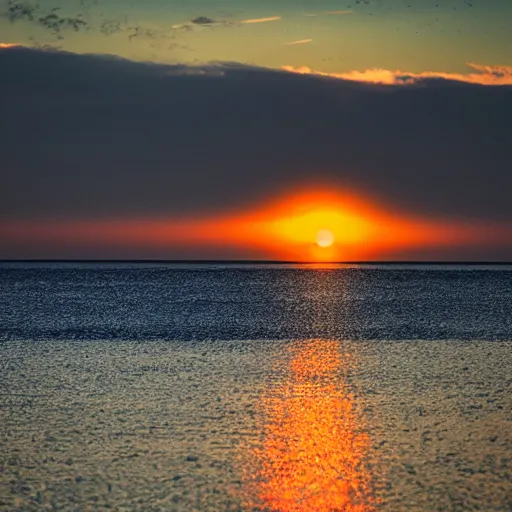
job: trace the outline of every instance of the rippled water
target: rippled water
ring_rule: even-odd
[[[359,340],[446,339],[512,340],[512,267],[426,267],[306,268],[251,266],[216,268],[212,266],[50,265],[43,268],[32,265],[4,265],[0,269],[0,339],[122,339],[137,340],[164,339],[168,340],[299,339],[313,338]]]
[[[0,352],[0,511],[61,510],[330,512],[512,510],[512,399],[511,272],[506,269],[299,269],[240,268],[86,267],[3,268],[0,274]]]

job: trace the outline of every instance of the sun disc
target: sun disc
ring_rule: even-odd
[[[316,238],[316,242],[319,247],[325,248],[329,247],[333,244],[335,239],[333,234],[330,230],[326,229],[323,229],[318,231]]]

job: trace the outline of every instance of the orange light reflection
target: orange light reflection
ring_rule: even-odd
[[[365,465],[365,458],[369,448],[369,437],[362,431],[361,421],[354,407],[354,400],[345,381],[343,371],[349,355],[340,353],[340,342],[311,341],[291,348],[289,374],[285,381],[273,387],[260,400],[261,411],[264,418],[264,439],[260,447],[250,449],[246,460],[245,483],[247,487],[248,507],[281,512],[368,512],[374,510],[370,491],[371,477]]]

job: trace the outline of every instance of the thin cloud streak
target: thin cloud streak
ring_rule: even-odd
[[[314,40],[312,39],[305,39],[303,40],[299,40],[287,43],[284,44],[288,46],[294,45],[297,45],[310,43]]]
[[[240,23],[245,24],[263,23],[281,20],[283,18],[280,16],[275,16],[273,17],[259,18],[253,19],[249,19],[240,21]]]
[[[415,84],[423,80],[434,79],[442,79],[480,85],[498,86],[503,85],[512,85],[512,66],[490,66],[471,63],[467,63],[468,67],[476,71],[476,72],[464,74],[460,73],[433,72],[429,71],[417,73],[406,72],[398,70],[395,71],[375,68],[362,71],[351,71],[343,73],[332,73],[313,70],[306,66],[299,67],[287,66],[282,67],[283,70],[300,74],[321,76],[335,78],[352,81],[385,85],[408,85]]]

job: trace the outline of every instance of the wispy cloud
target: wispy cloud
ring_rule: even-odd
[[[333,15],[347,15],[354,14],[354,11],[346,10],[340,10],[336,11],[328,11],[322,14]]]
[[[173,29],[190,30],[188,31],[199,30],[206,27],[213,27],[217,26],[232,27],[247,24],[252,24],[269,22],[281,20],[281,16],[258,18],[235,21],[229,20],[215,20],[206,16],[199,16],[188,22],[171,26]]]
[[[29,23],[47,31],[56,40],[63,40],[71,33],[87,33],[96,31],[105,36],[110,36],[114,34],[120,34],[125,35],[130,43],[135,39],[152,39],[152,46],[163,45],[169,48],[174,48],[178,46],[174,40],[175,33],[166,29],[156,29],[151,26],[138,23],[129,24],[127,16],[122,20],[106,18],[102,11],[99,16],[92,16],[86,6],[86,0],[80,1],[81,9],[72,15],[63,15],[61,6],[51,8],[42,6],[38,3],[27,0],[8,0],[7,5],[7,12],[1,12],[0,16],[6,18],[8,22],[12,24],[20,22]],[[195,28],[199,29],[209,25],[210,18],[200,16],[187,24],[173,25],[173,29],[193,30]],[[29,39],[40,49],[48,45],[40,45],[32,35]]]
[[[284,44],[289,46],[292,45],[297,45],[310,43],[314,40],[312,39],[302,39],[304,40],[299,40],[291,42],[286,43]]]
[[[40,8],[39,4],[27,2],[23,0],[9,0],[7,12],[4,14],[10,23],[21,21],[28,21],[45,28],[49,30],[56,36],[62,38],[61,32],[68,30],[72,30],[76,32],[84,30],[88,27],[88,23],[83,19],[82,14],[75,16],[64,16],[59,13],[61,7],[55,7],[49,10],[45,10]]]
[[[195,31],[201,30],[205,28],[216,27],[234,27],[242,25],[269,22],[281,20],[281,16],[250,19],[236,21],[230,20],[215,20],[206,16],[199,16],[187,22],[180,24],[173,25],[172,29],[176,30]]]
[[[210,25],[215,23],[215,20],[206,16],[199,16],[190,21],[195,24],[206,25]]]
[[[430,71],[416,73],[406,72],[398,70],[395,71],[377,68],[360,71],[351,71],[343,73],[332,73],[316,71],[306,66],[301,67],[285,66],[281,69],[294,73],[307,74],[336,78],[353,81],[389,85],[408,85],[417,83],[423,80],[432,79],[443,79],[481,85],[512,85],[512,66],[488,66],[471,63],[467,63],[468,67],[474,71],[466,74],[460,73],[434,72]]]
[[[243,20],[239,23],[245,24],[260,23],[275,21],[282,20],[281,16],[275,16],[273,17],[259,18]]]
[[[21,46],[20,44],[12,43],[0,43],[0,48],[3,49],[11,48]]]
[[[215,20],[211,18],[204,16],[200,16],[195,18],[188,22],[172,25],[171,28],[175,30],[195,31],[199,31],[205,28],[217,27],[222,26],[233,26],[236,24],[234,22],[223,20]]]

